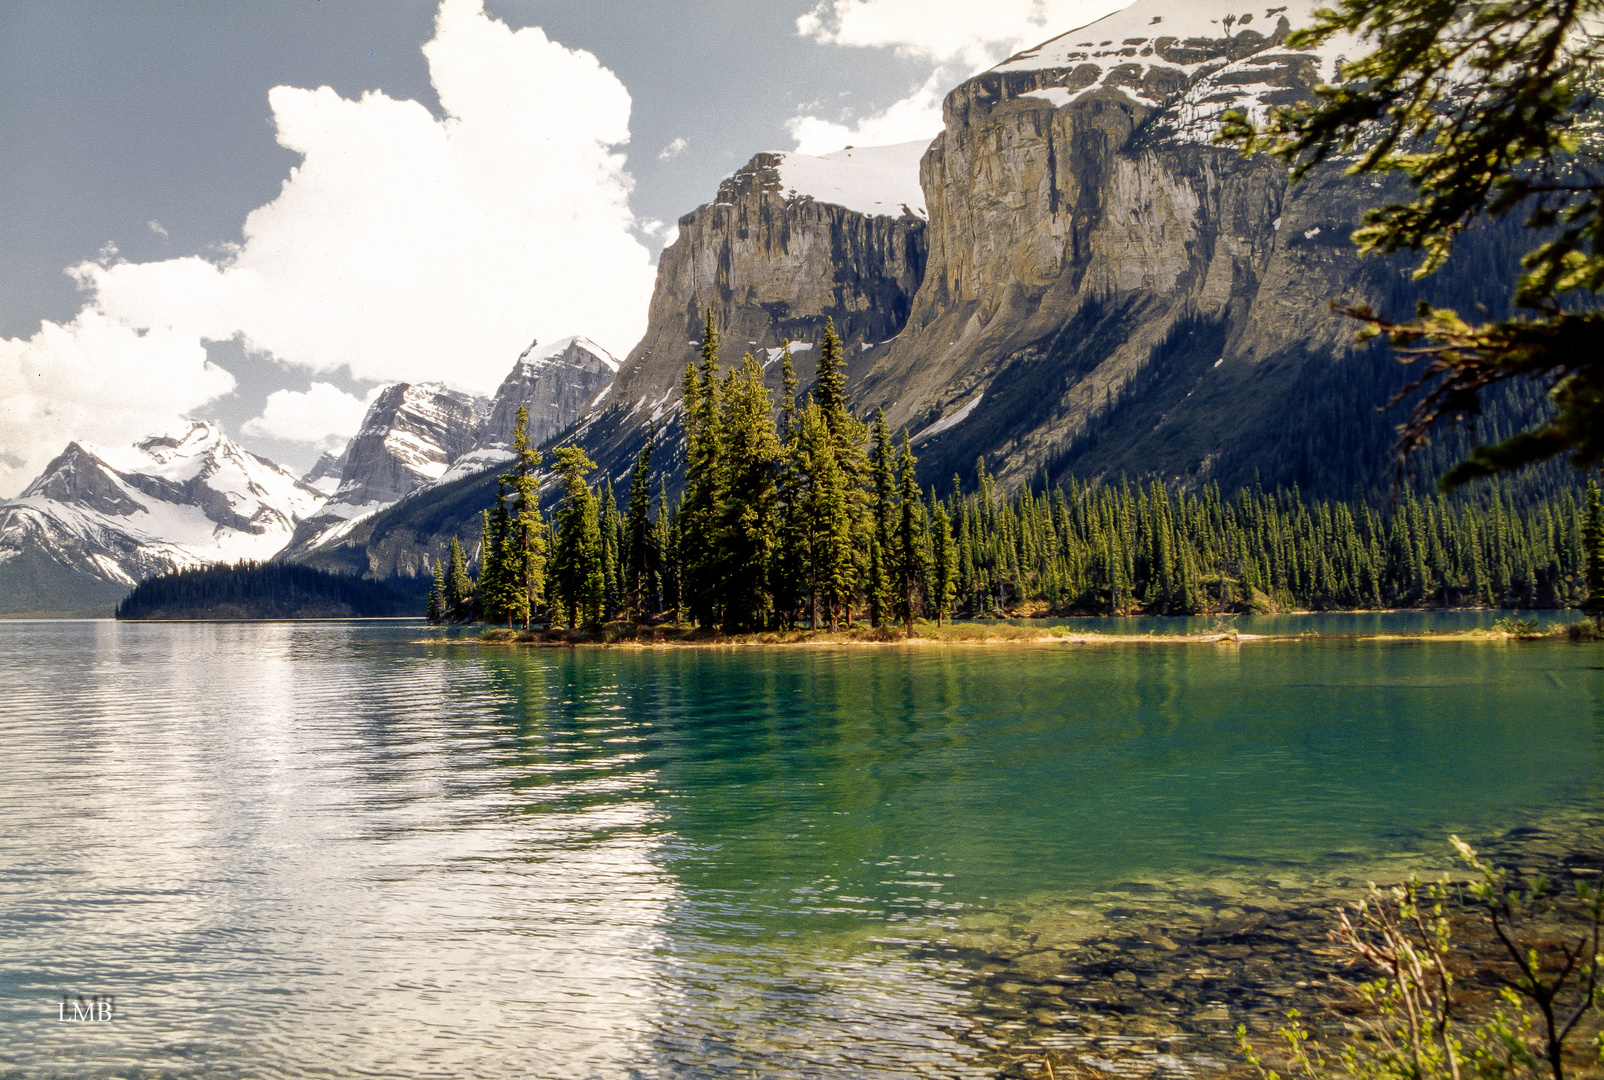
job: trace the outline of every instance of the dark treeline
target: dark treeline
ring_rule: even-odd
[[[416,616],[416,601],[378,582],[293,564],[248,562],[235,565],[220,565],[165,574],[140,583],[116,608],[117,619],[270,619]]]
[[[430,618],[582,626],[613,620],[689,622],[730,632],[885,623],[1004,613],[1196,614],[1217,611],[1392,608],[1417,605],[1567,607],[1604,593],[1604,516],[1596,487],[1516,500],[1509,485],[1484,485],[1475,496],[1403,496],[1382,511],[1365,502],[1305,501],[1296,488],[1266,492],[1256,485],[1228,496],[1212,483],[1191,494],[1150,486],[1077,482],[1004,494],[978,462],[974,486],[965,493],[957,476],[948,495],[920,490],[907,434],[894,441],[881,414],[867,425],[850,412],[840,340],[830,325],[823,335],[813,393],[801,398],[787,349],[778,409],[754,357],[721,371],[710,311],[698,363],[684,377],[685,486],[677,503],[649,488],[650,441],[636,463],[623,513],[608,481],[598,489],[585,481],[594,466],[577,447],[556,451],[563,496],[552,518],[537,510],[538,455],[519,434],[515,464],[485,522],[477,582],[459,544],[436,573]]]

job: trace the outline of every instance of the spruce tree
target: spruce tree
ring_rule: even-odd
[[[957,554],[948,514],[945,507],[940,501],[933,500],[933,575],[934,587],[932,597],[938,628],[944,616],[950,613],[955,598],[958,569]]]
[[[601,517],[599,527],[604,588],[604,620],[615,617],[624,604],[623,563],[621,555],[624,533],[623,525],[609,477],[603,479],[600,492]]]
[[[764,383],[762,368],[750,353],[745,354],[740,372],[732,372],[725,382],[720,419],[719,444],[728,461],[722,492],[717,542],[721,557],[723,625],[727,632],[758,630],[768,624],[771,604],[768,575],[778,538],[776,470],[783,453],[774,427],[771,396]]]
[[[517,502],[516,516],[513,521],[508,544],[509,616],[522,621],[526,630],[544,600],[545,552],[545,524],[540,512],[538,499],[540,452],[531,446],[527,434],[528,411],[521,405],[517,410],[514,434],[514,470],[501,478],[510,485]]]
[[[871,559],[868,599],[871,625],[879,627],[894,606],[890,576],[884,572],[884,561],[888,553],[894,550],[892,538],[895,509],[895,483],[892,459],[892,446],[883,410],[877,408],[874,424],[870,466],[873,482],[874,541],[879,553],[879,559]]]
[[[599,621],[605,597],[597,500],[584,478],[597,466],[578,447],[567,446],[556,450],[556,468],[564,483],[564,498],[558,510],[558,529],[553,564],[555,590],[566,609],[569,628],[575,629]]]
[[[777,534],[769,577],[775,615],[780,624],[788,628],[797,624],[808,587],[805,494],[807,479],[801,441],[801,428],[797,398],[797,380],[792,363],[790,345],[788,341],[783,348],[781,360],[782,380],[781,424],[780,428],[781,456],[777,467],[776,496]]]
[[[905,623],[908,637],[913,637],[913,623],[918,611],[925,570],[925,558],[922,506],[916,476],[916,464],[906,430],[904,430],[904,444],[899,462],[900,483],[896,545],[899,595],[898,599],[899,611]]]
[[[473,598],[473,583],[468,573],[466,561],[459,539],[454,536],[451,541],[445,578],[445,608],[449,619],[460,622],[469,620],[472,616]]]
[[[445,620],[445,586],[444,567],[440,560],[434,560],[433,577],[427,601],[427,621],[431,624],[436,624]]]
[[[651,498],[649,487],[649,470],[654,438],[649,434],[635,462],[631,478],[627,515],[625,552],[627,561],[626,584],[627,617],[634,622],[644,621],[656,608],[652,580],[656,557],[656,533],[649,515]]]
[[[686,479],[680,529],[683,593],[692,620],[706,626],[715,621],[720,579],[717,533],[723,508],[724,458],[719,437],[718,335],[712,309],[708,307],[701,349],[701,365],[688,364],[682,384],[683,403],[682,422],[686,436]]]
[[[1587,597],[1582,606],[1582,610],[1593,617],[1598,630],[1604,630],[1604,508],[1601,504],[1600,490],[1596,481],[1589,480],[1583,522],[1585,561],[1585,578]]]
[[[838,628],[858,582],[854,558],[851,507],[845,478],[839,464],[835,446],[821,408],[810,400],[801,417],[801,450],[808,482],[804,518],[808,532],[806,544],[809,560],[812,625],[816,629],[826,617],[832,630]]]

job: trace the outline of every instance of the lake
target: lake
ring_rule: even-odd
[[[11,1077],[423,1077],[984,1076],[965,963],[928,946],[1058,910],[1097,912],[1098,896],[1137,885],[1358,882],[1377,868],[1443,866],[1447,833],[1483,836],[1595,806],[1604,782],[1604,650],[1558,643],[1318,640],[1216,645],[865,647],[615,650],[485,648],[419,625],[379,623],[228,624],[0,623],[0,1075]],[[61,1023],[62,995],[112,995],[111,1022]]]

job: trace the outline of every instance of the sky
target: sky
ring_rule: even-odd
[[[761,150],[816,152],[934,137],[945,92],[1012,53],[1123,7],[1123,0],[618,0],[255,0],[247,5],[183,0],[0,0],[0,497],[15,496],[70,441],[123,445],[193,417],[216,420],[246,446],[299,472],[350,437],[379,386],[432,379],[488,395],[528,344],[583,333],[622,358],[642,335],[658,254],[674,237],[676,220],[713,196],[720,180]]]

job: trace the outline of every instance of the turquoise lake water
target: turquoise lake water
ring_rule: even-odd
[[[0,1077],[985,1076],[966,1031],[965,973],[918,945],[983,929],[996,912],[1067,903],[1128,882],[1350,876],[1381,860],[1438,862],[1448,832],[1482,836],[1593,804],[1604,790],[1604,649],[1558,643],[1301,641],[1187,645],[601,650],[483,648],[398,624],[137,624],[0,622]],[[101,1025],[60,1022],[61,995],[114,994],[116,1019]],[[1298,630],[1239,625],[1245,633],[1346,632],[1374,616],[1284,617],[1315,621]]]

